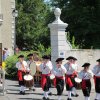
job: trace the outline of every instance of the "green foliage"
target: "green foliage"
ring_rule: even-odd
[[[6,72],[6,77],[9,78],[15,78],[13,79],[17,78],[17,70],[15,66],[17,61],[17,55],[12,55],[14,56],[9,56],[6,61],[6,70],[5,68]]]
[[[76,45],[75,42],[75,37],[73,35],[72,39],[72,43],[70,44],[72,44],[72,48],[75,49],[79,49],[79,45]]]
[[[46,48],[41,44],[39,44],[38,47],[38,51],[41,52],[42,57],[44,55],[51,55],[51,48],[50,47]]]
[[[71,45],[73,49],[79,49],[79,45],[78,45],[74,42],[76,41],[74,35],[71,40],[70,34],[71,33],[67,32],[66,37],[69,42],[70,40]]]
[[[96,48],[100,48],[100,38],[99,40],[100,34],[100,0],[52,0],[52,6],[59,7],[62,9],[62,13],[61,18],[64,22],[68,23],[69,25],[67,29],[67,31],[69,31],[71,35],[71,37],[72,39],[74,35],[75,37],[75,41],[76,39],[75,43],[78,44],[79,44],[80,48],[92,48],[90,47]]]
[[[44,2],[44,0],[16,0],[16,9],[17,9],[19,13],[16,23],[17,29],[16,28],[17,38],[17,44],[20,49],[25,48],[27,48],[31,50],[31,49],[33,50],[37,50],[38,46],[40,43],[46,47],[47,49],[49,45],[50,47],[50,37],[48,29],[48,21],[49,23],[48,17],[50,13],[49,6],[47,6]]]

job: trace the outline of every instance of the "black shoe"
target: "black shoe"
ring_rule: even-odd
[[[36,91],[36,89],[33,89],[33,91]]]
[[[46,100],[50,100],[48,97]]]
[[[75,93],[75,97],[78,97],[80,95],[76,94]]]
[[[22,94],[22,91],[20,91],[19,94]]]
[[[23,91],[22,94],[25,95],[25,91]]]
[[[71,95],[73,98],[75,96],[72,92]]]
[[[48,94],[48,95],[52,95],[52,92],[51,92],[49,93]]]
[[[74,95],[72,92],[71,95],[73,97],[78,97],[80,95],[76,94]]]
[[[47,100],[44,96],[43,99],[43,100]]]
[[[67,98],[67,100],[73,100],[71,98]]]

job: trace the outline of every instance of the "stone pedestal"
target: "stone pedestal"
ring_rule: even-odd
[[[71,46],[69,42],[67,41],[65,32],[66,28],[68,25],[68,24],[63,22],[63,21],[60,20],[61,10],[58,8],[56,8],[54,12],[56,18],[54,22],[49,24],[48,27],[50,28],[51,42],[51,59],[54,64],[55,60],[59,57],[61,57],[65,58],[65,53],[66,51],[71,49]]]

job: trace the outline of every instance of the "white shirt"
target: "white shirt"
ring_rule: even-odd
[[[62,64],[61,67],[57,68],[59,67],[54,68],[56,69],[51,72],[54,74],[54,75],[59,77],[64,76],[66,72],[66,69]]]
[[[40,70],[42,73],[43,74],[47,74],[51,73],[52,67],[53,69],[52,63],[53,62],[49,61],[45,64],[45,66],[43,62],[40,66]]]
[[[96,65],[95,67],[94,65],[92,72],[93,72],[95,76],[100,76],[100,65]]]
[[[91,79],[93,76],[93,74],[91,70],[88,70],[86,73],[83,69],[82,71],[78,73],[78,77],[81,79],[85,79],[83,80],[87,79]]]
[[[66,68],[67,72],[66,74],[69,75],[73,74],[75,70],[76,72],[77,70],[77,64],[71,64],[71,65],[68,63],[67,63],[63,66]]]
[[[18,68],[18,70],[22,70],[22,68],[23,70],[21,62],[18,62],[16,64],[16,68]],[[25,70],[29,71],[29,68],[26,61],[23,61],[22,63],[23,63]]]

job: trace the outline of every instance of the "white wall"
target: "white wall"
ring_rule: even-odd
[[[87,62],[91,63],[91,67],[89,68],[93,68],[94,65],[97,64],[96,60],[100,58],[100,49],[80,49],[74,50],[75,49],[66,51],[65,55],[67,59],[68,56],[73,56],[77,58],[79,60],[77,62],[79,66],[79,69],[81,69],[81,66],[86,62]]]

